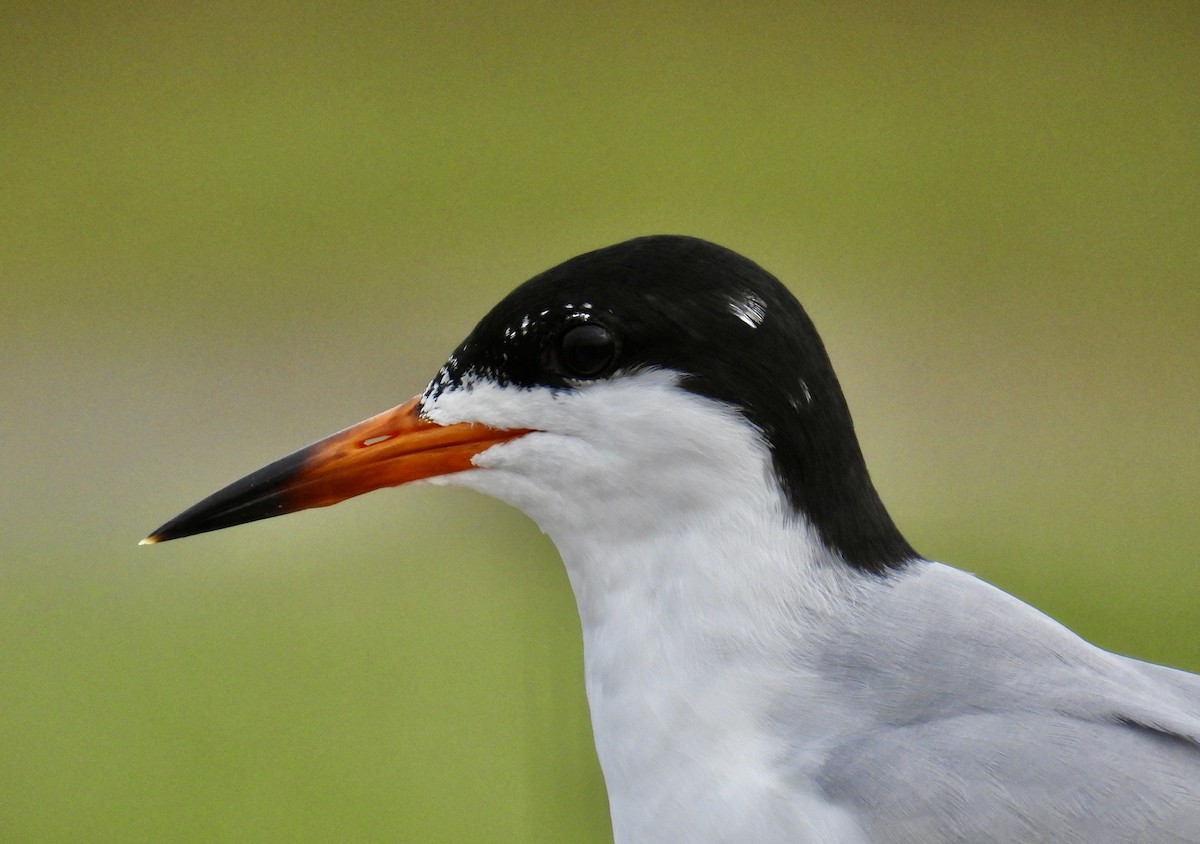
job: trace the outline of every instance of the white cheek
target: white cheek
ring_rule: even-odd
[[[534,432],[479,453],[473,461],[478,468],[446,477],[438,482],[475,489],[521,509],[552,537],[565,539],[580,531],[617,537],[658,532],[666,522],[689,517],[704,518],[707,511],[722,507],[729,496],[747,501],[775,491],[769,452],[759,433],[731,408],[678,387],[678,373],[657,370],[625,375],[570,390],[516,389],[478,381],[468,389],[446,391],[426,404],[425,415],[442,424],[470,421],[501,428],[532,428]],[[774,500],[759,503],[774,510]]]

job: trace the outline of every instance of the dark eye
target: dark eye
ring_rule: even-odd
[[[594,377],[602,373],[611,366],[615,359],[617,351],[616,338],[608,328],[596,323],[582,323],[569,328],[559,337],[557,361],[564,374],[581,378]]]

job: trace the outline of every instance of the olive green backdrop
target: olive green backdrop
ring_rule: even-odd
[[[741,250],[781,276],[807,305],[839,369],[875,479],[896,519],[920,551],[979,573],[1048,611],[1106,648],[1200,670],[1200,3],[601,3],[5,4],[0,17],[0,836],[12,842],[605,841],[611,836],[583,698],[574,603],[552,547],[520,514],[463,491],[387,490],[347,504],[148,549],[135,542],[170,515],[256,466],[416,393],[490,304],[521,280],[573,254],[638,234],[681,231]]]

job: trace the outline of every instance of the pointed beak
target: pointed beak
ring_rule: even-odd
[[[492,446],[530,433],[526,429],[500,430],[469,422],[442,426],[420,417],[418,397],[348,428],[270,464],[233,483],[176,516],[149,535],[141,544],[157,543],[315,507],[327,506],[376,489],[471,469],[474,457]]]

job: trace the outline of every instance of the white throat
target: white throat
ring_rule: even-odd
[[[539,432],[491,449],[476,458],[479,469],[439,479],[491,494],[525,511],[555,543],[567,568],[582,620],[586,683],[598,754],[606,778],[617,842],[777,841],[854,842],[861,836],[849,817],[804,788],[804,760],[796,739],[820,743],[837,719],[814,705],[807,731],[793,719],[796,688],[809,689],[817,702],[825,698],[807,649],[816,650],[831,615],[844,614],[868,580],[833,557],[805,520],[792,513],[774,477],[769,451],[758,432],[733,409],[681,389],[675,373],[650,371],[585,385],[576,391],[520,390],[482,382],[428,400],[425,413],[438,422],[476,421],[499,427],[530,427]],[[773,719],[784,708],[791,710],[786,759]]]

